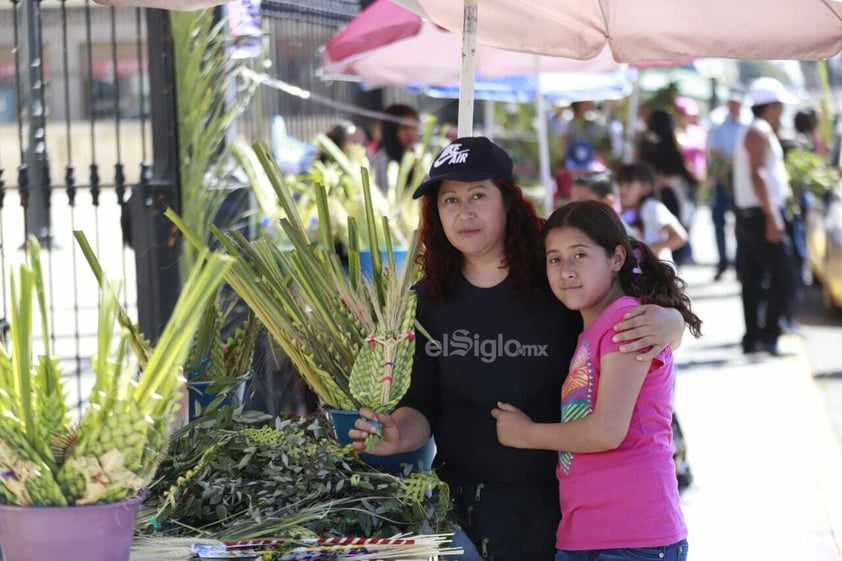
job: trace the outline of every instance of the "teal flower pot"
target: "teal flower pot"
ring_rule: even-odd
[[[192,421],[200,417],[220,394],[225,394],[218,406],[222,407],[238,407],[243,403],[247,381],[251,378],[251,371],[238,377],[232,385],[224,388],[222,392],[212,391],[214,384],[218,388],[221,384],[208,381],[199,380],[187,382],[188,400],[188,420]]]
[[[371,251],[367,249],[362,249],[360,252],[360,265],[362,273],[369,279],[373,279],[373,268]],[[393,249],[393,252],[397,273],[401,272],[405,263],[407,255],[407,249]],[[381,257],[384,268],[388,266],[388,256],[386,250],[381,250]]]
[[[402,471],[407,465],[412,466],[412,471],[431,471],[436,449],[434,440],[432,436],[422,447],[414,451],[388,456],[377,456],[363,453],[360,456],[365,462],[389,471]],[[342,410],[327,408],[326,410],[333,426],[335,438],[342,444],[348,444],[352,442],[347,433],[353,428],[355,420],[359,418],[359,411]]]

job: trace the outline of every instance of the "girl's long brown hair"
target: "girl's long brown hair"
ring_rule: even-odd
[[[518,296],[528,300],[550,298],[542,266],[544,258],[540,241],[542,221],[538,216],[532,203],[525,198],[521,189],[516,183],[494,178],[493,183],[501,192],[506,210],[506,222],[504,246],[504,267],[508,267],[514,291]],[[420,234],[423,251],[419,258],[424,275],[421,285],[429,298],[439,301],[444,300],[457,284],[462,273],[463,256],[446,238],[438,212],[437,196],[438,186],[425,195],[422,202],[422,222]]]
[[[695,338],[701,335],[701,319],[692,312],[691,300],[685,291],[686,283],[677,275],[670,263],[659,260],[646,243],[630,237],[617,213],[607,204],[597,201],[582,201],[567,204],[554,212],[547,220],[544,226],[542,240],[553,228],[572,227],[581,231],[610,255],[614,253],[617,246],[623,246],[627,256],[618,274],[619,281],[624,293],[637,298],[644,304],[651,304],[678,309]]]

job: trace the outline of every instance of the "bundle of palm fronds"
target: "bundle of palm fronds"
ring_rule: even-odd
[[[0,497],[5,503],[24,506],[61,506],[116,502],[138,494],[151,480],[166,447],[169,428],[185,381],[179,369],[200,316],[194,312],[202,307],[221,282],[231,260],[201,252],[199,262],[187,280],[173,312],[154,350],[133,326],[118,330],[117,323],[131,323],[120,307],[116,287],[102,279],[102,272],[82,234],[76,234],[100,281],[100,294],[97,353],[92,362],[96,377],[89,405],[79,423],[72,422],[65,403],[65,392],[58,359],[53,355],[38,243],[33,237],[27,241],[28,264],[21,265],[19,275],[11,281],[12,309],[10,321],[11,353],[0,346]],[[41,336],[45,350],[33,361],[33,297],[40,308]],[[137,381],[127,355],[130,347],[136,351],[143,373]]]
[[[392,560],[426,560],[443,555],[462,555],[462,548],[447,547],[452,534],[431,535],[401,535],[390,538],[366,538],[356,537],[334,538],[317,538],[297,540],[277,539],[239,541],[228,542],[187,538],[142,538],[136,541],[132,549],[130,561],[176,561],[194,558],[205,559],[258,559],[262,561],[344,560],[363,561]]]
[[[348,218],[348,264],[346,270],[331,243],[312,243],[294,200],[269,150],[257,143],[253,155],[244,161],[258,160],[260,167],[244,165],[253,181],[270,183],[285,216],[279,223],[292,247],[286,251],[266,236],[251,242],[237,232],[215,232],[223,248],[237,260],[226,279],[265,326],[318,396],[330,407],[353,410],[365,405],[382,412],[392,407],[408,388],[414,345],[415,292],[410,288],[418,273],[416,259],[418,244],[417,232],[412,233],[403,270],[399,273],[395,265],[394,250],[386,216],[381,218],[382,230],[378,230],[366,169],[362,170],[365,215],[361,217],[370,243],[373,268],[370,280],[361,272],[358,221],[352,216]],[[320,240],[334,240],[325,186],[316,185],[315,196],[318,203]],[[171,210],[168,214],[192,244],[202,247],[202,242]],[[382,236],[387,263],[380,254]]]

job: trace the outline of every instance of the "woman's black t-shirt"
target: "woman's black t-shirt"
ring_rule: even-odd
[[[451,481],[541,484],[555,485],[554,470],[558,455],[551,451],[522,450],[503,446],[497,441],[495,420],[490,413],[498,401],[510,403],[521,409],[536,422],[560,422],[560,392],[582,325],[580,315],[567,309],[554,298],[535,304],[526,303],[514,294],[510,278],[491,288],[478,288],[463,278],[444,302],[431,302],[419,288],[417,318],[436,343],[419,333],[410,389],[399,405],[418,409],[430,423],[438,447],[434,466],[443,479]]]

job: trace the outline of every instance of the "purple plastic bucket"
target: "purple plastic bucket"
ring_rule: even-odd
[[[142,495],[131,499],[116,503],[85,506],[59,507],[28,507],[0,505],[0,547],[3,561],[128,561],[139,507],[146,495]]]

